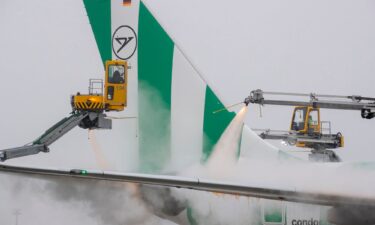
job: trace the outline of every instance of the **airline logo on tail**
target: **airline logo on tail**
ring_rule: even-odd
[[[136,33],[133,28],[127,25],[121,25],[123,26],[118,27],[113,34],[112,41],[112,48],[113,52],[119,59],[126,60],[132,57],[136,51],[137,47],[137,37]]]

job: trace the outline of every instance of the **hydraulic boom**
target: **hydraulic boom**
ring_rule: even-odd
[[[42,135],[31,143],[27,145],[19,147],[1,150],[0,151],[0,161],[4,161],[9,159],[21,157],[40,153],[41,152],[49,152],[49,146],[60,138],[75,127],[78,126],[82,128],[93,129],[111,129],[112,125],[111,120],[105,118],[105,114],[101,113],[85,112],[75,113],[70,116],[63,119],[54,125],[49,129]]]
[[[362,118],[371,119],[375,117],[375,98],[369,97],[364,97],[356,95],[347,96],[333,95],[325,95],[312,93],[308,94],[298,93],[274,92],[265,92],[259,89],[250,92],[250,95],[243,101],[247,105],[250,103],[255,104],[266,105],[264,104],[273,105],[298,106],[307,106],[315,108],[339,109],[346,110],[360,110]],[[272,99],[266,99],[264,95],[294,96],[297,97],[311,97],[308,101],[282,100]]]
[[[341,160],[331,149],[339,148],[344,146],[344,138],[340,132],[336,134],[331,133],[330,121],[320,121],[320,108],[347,110],[360,110],[362,118],[371,119],[375,117],[375,98],[369,97],[364,97],[356,95],[347,96],[333,95],[325,95],[312,93],[308,94],[298,93],[272,92],[265,92],[259,89],[250,92],[250,94],[244,101],[245,104],[276,105],[295,106],[293,113],[289,131],[278,132],[273,130],[264,130],[258,135],[264,139],[279,139],[290,145],[295,145],[296,147],[311,148],[310,160],[315,161],[323,161],[336,162]],[[267,98],[264,96],[283,96],[283,98],[275,99]],[[322,132],[328,128],[323,128],[323,124],[329,124],[328,133]],[[292,99],[296,98],[310,97],[305,101]],[[288,97],[293,98],[289,101]]]
[[[76,95],[71,96],[72,114],[68,117],[64,118],[47,130],[38,138],[29,144],[24,146],[8,149],[0,150],[0,161],[4,161],[9,159],[31,155],[41,152],[49,152],[49,146],[75,127],[78,126],[84,129],[112,129],[112,120],[107,118],[104,112],[113,111],[119,112],[124,110],[127,104],[127,71],[128,67],[126,61],[118,60],[106,61],[105,69],[104,84],[102,79],[90,79],[89,90],[89,94],[82,94],[78,92]]]

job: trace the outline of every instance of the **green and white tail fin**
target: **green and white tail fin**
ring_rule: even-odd
[[[205,161],[211,153],[213,147],[227,126],[236,114],[226,110],[216,114],[212,113],[217,109],[224,108],[223,104],[167,33],[142,1],[138,0],[83,0],[85,5],[100,54],[103,61],[110,59],[122,59],[127,60],[131,67],[128,77],[128,106],[126,110],[126,114],[137,118],[136,122],[129,122],[126,135],[127,148],[136,148],[139,156],[134,159],[139,160],[140,170],[146,172],[157,172],[162,170],[164,166],[170,163],[182,166],[195,161]],[[267,146],[270,152],[257,152],[258,149],[263,149],[266,144],[248,128],[244,125],[240,149],[243,154],[262,155],[267,154],[267,157],[278,158],[278,151],[272,146]]]

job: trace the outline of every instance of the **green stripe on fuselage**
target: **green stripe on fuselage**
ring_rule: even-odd
[[[111,41],[111,0],[83,0],[88,16],[95,38],[104,66],[106,60],[112,60]]]
[[[171,93],[172,71],[174,43],[142,2],[141,1],[139,15],[138,40],[139,41],[138,52],[139,110],[139,147],[140,169],[146,172],[158,172],[167,163],[170,157],[170,143],[171,103]]]

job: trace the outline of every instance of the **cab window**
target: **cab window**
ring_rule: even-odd
[[[109,100],[113,100],[114,96],[114,87],[112,86],[108,86],[107,89],[107,99]]]
[[[108,82],[114,84],[121,84],[125,82],[125,70],[123,65],[110,65],[108,69]]]
[[[293,117],[292,126],[292,130],[299,131],[304,129],[305,119],[306,112],[306,108],[300,108],[296,109]]]

